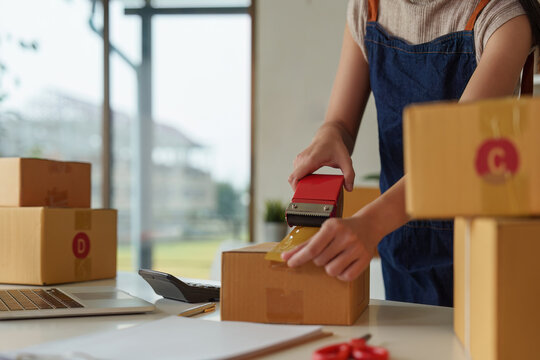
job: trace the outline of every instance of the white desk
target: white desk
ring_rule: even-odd
[[[264,359],[310,359],[313,351],[325,345],[347,341],[352,338],[361,336],[369,332],[373,335],[372,344],[386,347],[390,352],[392,360],[434,360],[463,360],[467,358],[463,349],[454,334],[452,326],[452,309],[440,307],[409,304],[377,300],[372,300],[368,308],[354,326],[325,326],[325,331],[334,332],[333,336],[305,344],[264,357]],[[164,299],[156,295],[148,284],[135,273],[119,273],[116,279],[89,282],[80,284],[86,286],[115,286],[134,295],[156,304],[157,310],[150,314],[28,320],[0,321],[0,351],[13,350],[43,342],[107,330],[121,329],[165,317],[171,314],[177,314],[186,305],[170,300]],[[198,316],[205,319],[219,321],[219,308],[216,312]],[[0,288],[8,288],[13,286],[1,285]]]

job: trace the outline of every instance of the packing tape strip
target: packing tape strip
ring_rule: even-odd
[[[82,281],[87,280],[91,278],[92,266],[92,262],[90,257],[86,257],[82,258],[74,258],[74,275],[76,281]],[[74,227],[76,231],[88,231],[92,229],[92,214],[90,210],[81,210],[79,211],[75,211],[74,222]],[[89,242],[86,246],[90,246]],[[87,252],[84,254],[88,254]]]
[[[501,112],[499,108],[494,109],[488,104],[482,106],[480,110],[481,115],[480,128],[480,133],[485,137],[484,141],[506,138],[507,140],[523,139],[523,129],[527,127],[528,122],[521,117],[521,107],[527,105],[520,101],[514,100],[510,109],[506,111]],[[498,208],[497,203],[501,202],[500,195],[501,186],[507,195],[507,203],[512,212],[517,212],[524,204],[527,197],[520,193],[520,189],[525,190],[526,180],[524,176],[519,174],[519,167],[514,175],[509,171],[499,174],[491,174],[483,175],[484,179],[487,183],[479,193],[481,200],[480,202],[486,210],[491,209]],[[520,160],[518,151],[518,166],[522,167],[521,158]],[[511,118],[512,122],[504,121],[505,118]]]
[[[91,278],[91,274],[92,264],[91,258],[87,258],[81,259],[76,258],[74,261],[74,273],[75,281],[83,281],[87,280]]]
[[[80,210],[75,212],[74,226],[75,230],[79,231],[84,230],[91,230],[92,228],[92,214],[90,210]]]
[[[505,173],[505,178],[504,185],[509,195],[510,208],[518,212],[520,201],[518,192],[516,189],[516,181],[509,181],[512,175],[509,172]],[[512,135],[516,138],[522,138],[521,130],[520,126],[521,124],[519,103],[514,103],[512,107],[512,131],[508,135]],[[521,162],[521,159],[518,160]]]
[[[265,260],[275,261],[280,262],[284,262],[281,256],[282,253],[292,249],[303,243],[307,241],[314,235],[319,231],[320,227],[309,227],[297,226],[292,229],[290,233],[285,236],[276,246],[265,255]]]
[[[303,291],[299,290],[289,290],[287,291],[281,288],[266,288],[266,315],[269,322],[276,323],[303,323],[304,314]]]

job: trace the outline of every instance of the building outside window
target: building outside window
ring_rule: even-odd
[[[251,18],[248,11],[249,2],[152,1],[109,1],[110,21],[110,76],[112,156],[111,206],[118,209],[119,270],[134,270],[141,265],[187,277],[209,278],[219,250],[228,244],[249,241],[249,229],[251,62]],[[100,1],[82,0],[13,0],[0,3],[0,156],[26,156],[92,162],[92,207],[101,207],[101,183],[103,76],[103,9]],[[153,10],[149,34],[139,9]],[[241,10],[205,13],[204,8],[211,9],[217,6]],[[150,60],[141,49],[150,45]],[[194,9],[191,13],[182,13],[185,8]],[[143,181],[138,182],[142,169]]]
[[[101,125],[103,94],[102,86],[103,70],[103,41],[94,34],[88,26],[90,3],[85,0],[64,1],[60,0],[26,0],[22,1],[1,1],[0,6],[0,156],[39,157],[66,160],[88,161],[92,163],[92,206],[100,207],[101,169]],[[102,16],[103,10],[99,5],[95,11]]]

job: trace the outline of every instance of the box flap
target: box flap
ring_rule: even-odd
[[[264,242],[266,243],[262,243],[249,246],[242,248],[226,251],[228,253],[244,252],[255,253],[265,253],[273,249],[277,243],[275,242]]]

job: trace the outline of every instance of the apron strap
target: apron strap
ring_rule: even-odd
[[[378,15],[379,0],[369,0],[368,3],[368,17],[367,21],[369,22],[373,22],[377,21]]]
[[[521,89],[520,96],[527,95],[532,95],[533,91],[534,66],[534,51],[528,57],[523,68],[522,76],[521,81]]]
[[[491,0],[481,0],[473,12],[466,25],[465,30],[469,31],[473,30],[476,20],[478,16],[484,8],[489,2]]]

